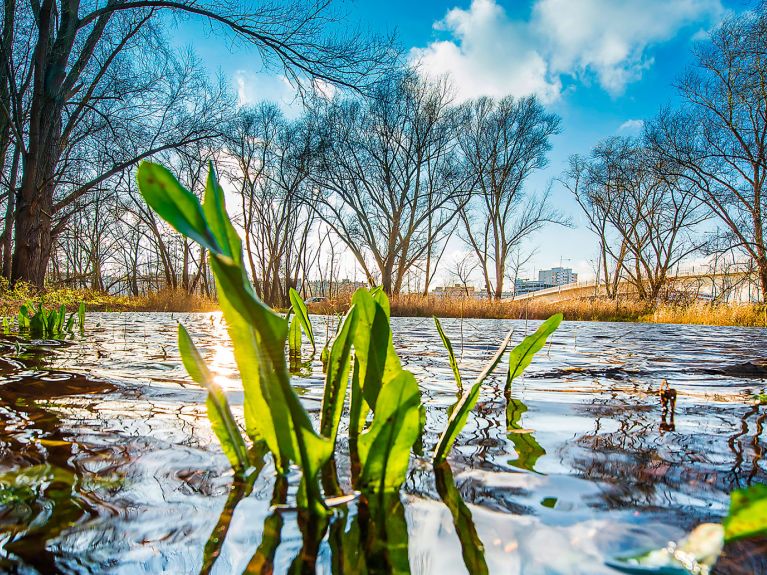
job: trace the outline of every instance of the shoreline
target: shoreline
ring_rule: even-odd
[[[565,320],[578,321],[644,323],[753,327],[767,328],[767,304],[690,302],[686,303],[663,303],[655,306],[643,301],[631,299],[610,300],[604,299],[575,300],[555,303],[526,300],[517,302],[423,296],[419,294],[405,294],[391,298],[391,313],[393,317],[429,317],[479,319],[543,319],[560,312],[564,314]],[[82,300],[89,311],[114,312],[211,312],[220,309],[215,300],[197,294],[189,295],[182,290],[167,289],[141,296],[116,296],[94,290],[54,289],[38,294],[26,287],[0,293],[0,316],[14,317],[22,304],[29,302],[43,302],[48,308],[63,305],[74,311]],[[348,309],[350,297],[308,305],[311,314],[343,314]]]

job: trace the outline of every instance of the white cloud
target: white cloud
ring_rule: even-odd
[[[413,48],[410,55],[412,60],[420,62],[422,69],[429,74],[438,76],[450,74],[461,98],[472,98],[480,95],[501,96],[508,94],[517,96],[536,94],[546,101],[551,101],[557,98],[562,88],[558,78],[551,78],[546,60],[535,48],[536,43],[527,24],[509,20],[503,8],[491,0],[474,0],[468,10],[456,8],[449,11],[444,19],[435,24],[435,29],[449,32],[454,39],[434,42],[425,48]]]
[[[243,106],[251,105],[263,101],[271,101],[276,103],[288,117],[297,117],[303,108],[296,89],[285,76],[277,76],[266,73],[256,73],[245,70],[237,70],[234,74],[234,80],[237,96],[238,105]]]
[[[682,28],[692,25],[709,25],[721,18],[724,11],[719,0],[534,0],[530,20],[512,20],[495,0],[473,0],[468,9],[453,8],[434,26],[437,31],[450,33],[449,39],[435,41],[424,48],[412,48],[410,55],[412,60],[420,62],[424,71],[431,75],[451,74],[460,97],[536,94],[545,101],[554,101],[561,95],[563,74],[589,81],[592,77],[611,95],[620,94],[630,82],[636,81],[654,63],[648,49],[676,36]]]
[[[643,129],[644,125],[644,121],[640,119],[629,119],[624,122],[619,126],[618,131],[620,133],[624,133],[634,135],[638,134]]]
[[[534,6],[531,24],[542,41],[553,72],[595,76],[600,85],[611,94],[620,94],[628,83],[641,78],[642,72],[653,64],[653,58],[647,53],[649,46],[672,39],[683,27],[720,18],[724,10],[719,0],[590,0],[538,0]]]

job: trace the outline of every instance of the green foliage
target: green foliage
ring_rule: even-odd
[[[360,440],[358,457],[363,469],[362,487],[375,491],[396,491],[404,479],[412,447],[422,428],[420,392],[412,374],[403,370],[393,347],[389,319],[389,302],[381,290],[359,290],[329,353],[325,392],[319,435],[291,384],[284,351],[287,338],[292,349],[299,349],[302,328],[315,346],[307,309],[294,290],[289,294],[295,315],[292,324],[259,301],[248,279],[243,260],[241,241],[226,212],[223,193],[211,165],[203,203],[179,184],[167,169],[145,161],[139,168],[138,179],[141,192],[148,204],[178,231],[207,248],[221,306],[234,347],[234,354],[243,382],[246,435],[253,441],[263,440],[274,456],[278,471],[285,473],[290,463],[298,464],[303,473],[297,496],[298,507],[323,515],[327,510],[319,485],[319,471],[331,461],[349,379],[349,369],[352,345],[355,351],[352,397],[352,407],[356,406],[356,432],[362,431],[369,409],[374,411],[373,421]],[[213,383],[202,359],[183,328],[178,332],[184,363],[191,376],[209,390],[209,412],[213,426],[225,452],[236,469],[243,469],[247,463],[245,443],[237,428],[223,394]]]
[[[729,541],[761,535],[767,535],[767,484],[755,484],[747,488],[734,491],[730,494],[730,506],[728,514],[723,523],[725,530],[725,540]]]
[[[67,320],[66,306],[62,303],[58,309],[46,309],[41,302],[35,307],[31,302],[20,306],[17,316],[17,322],[20,332],[28,331],[32,337],[59,337],[73,333],[75,314],[71,314]],[[81,302],[78,312],[81,334],[83,330],[85,311],[85,303]],[[9,330],[8,320],[4,318],[4,329]]]
[[[348,385],[352,342],[352,335],[355,329],[357,316],[355,307],[352,306],[345,317],[338,333],[328,353],[323,402],[321,412],[320,432],[323,436],[329,438],[335,446],[336,436],[342,413]]]
[[[540,327],[532,334],[526,338],[510,352],[509,359],[509,366],[506,383],[506,391],[510,392],[513,380],[520,375],[530,364],[534,355],[543,348],[547,339],[559,326],[563,318],[561,313],[552,316],[542,323]]]
[[[301,323],[295,315],[290,323],[288,342],[289,351],[291,358],[296,358],[300,360],[302,341]]]
[[[438,318],[435,315],[433,318],[438,332],[448,353],[449,363],[459,390],[463,389],[462,381],[457,362],[454,353],[452,345],[449,339],[445,334]]]
[[[434,456],[434,463],[438,464],[445,460],[457,437],[468,419],[468,415],[475,405],[478,399],[482,383],[490,375],[502,358],[512,335],[511,332],[504,342],[468,391],[464,393],[451,411],[447,426],[437,445]],[[548,336],[556,330],[562,320],[562,314],[556,314],[545,321],[535,333],[525,338],[521,343],[511,350],[509,357],[509,368],[507,373],[506,390],[510,392],[512,381],[522,373],[530,364],[534,355],[543,347]],[[437,328],[451,358],[451,366],[456,374],[457,370],[450,342],[442,330],[438,320],[436,320]],[[458,373],[455,379],[461,378]]]
[[[313,352],[316,351],[316,345],[312,326],[306,305],[296,290],[290,287],[289,296],[293,312],[295,313],[295,317],[300,323],[301,327],[311,343]],[[300,353],[300,346],[297,351]]]
[[[359,454],[362,470],[360,479],[362,488],[378,492],[396,491],[404,481],[409,463],[410,452],[421,432],[420,404],[420,392],[414,376],[408,371],[402,370],[392,379],[383,386],[379,394],[374,418],[369,428],[359,436]]]
[[[477,378],[470,389],[466,391],[453,409],[446,428],[442,434],[435,450],[434,463],[438,464],[445,460],[458,435],[463,428],[471,411],[477,402],[481,386],[484,381],[492,372],[501,360],[512,336],[510,332],[493,357]]]

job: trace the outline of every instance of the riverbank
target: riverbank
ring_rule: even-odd
[[[34,304],[42,303],[48,308],[57,308],[63,304],[70,311],[76,310],[81,301],[85,303],[87,310],[115,312],[127,311],[205,312],[218,310],[218,305],[215,300],[196,294],[189,295],[182,289],[166,289],[139,296],[125,296],[108,294],[97,290],[64,288],[56,288],[48,289],[41,293],[26,285],[19,285],[12,289],[0,287],[0,316],[15,316],[21,305],[30,302]]]
[[[579,300],[555,303],[527,300],[518,302],[436,297],[425,297],[419,294],[405,294],[391,298],[392,315],[400,317],[437,317],[492,319],[544,319],[561,311],[567,320],[690,324],[724,326],[767,327],[767,306],[760,304],[716,304],[697,302],[689,304],[662,304],[654,306],[642,301],[625,299],[617,301],[606,299]],[[219,310],[216,300],[196,294],[190,295],[179,289],[166,289],[137,297],[110,295],[99,291],[64,288],[50,289],[40,295],[26,285],[12,289],[0,289],[0,316],[14,316],[23,303],[42,301],[48,307],[64,306],[74,311],[82,300],[89,311],[135,311],[206,312]],[[345,313],[350,303],[350,297],[309,304],[310,312],[318,314]]]
[[[767,306],[760,304],[713,304],[702,302],[687,304],[663,304],[656,306],[637,300],[618,300],[600,299],[569,301],[554,303],[531,300],[517,301],[496,301],[480,299],[458,299],[439,297],[424,297],[420,295],[400,295],[391,299],[391,312],[393,316],[406,317],[439,317],[493,319],[545,319],[556,313],[562,312],[567,320],[693,324],[723,326],[767,327]],[[316,313],[342,313],[348,306],[348,301],[314,303],[309,309]]]

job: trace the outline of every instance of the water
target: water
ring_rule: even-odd
[[[450,467],[435,474],[426,458],[414,458],[399,503],[389,501],[381,510],[357,500],[340,510],[322,539],[314,542],[302,517],[270,507],[275,484],[269,462],[252,486],[232,485],[232,476],[205,419],[204,393],[187,379],[175,346],[176,321],[184,322],[239,412],[242,398],[231,351],[219,314],[89,314],[87,336],[68,342],[23,342],[7,336],[0,344],[0,571],[23,573],[280,573],[289,572],[348,573],[399,571],[442,574],[489,573],[538,575],[614,573],[603,560],[633,549],[661,546],[703,521],[720,521],[726,512],[729,490],[767,480],[764,429],[767,407],[755,405],[752,395],[765,392],[765,382],[743,364],[767,356],[767,330],[711,327],[565,322],[515,386],[508,409],[503,394],[503,372],[488,381],[478,404],[449,459]],[[431,453],[457,392],[452,373],[431,320],[397,317],[392,320],[397,352],[421,384],[428,415],[424,453]],[[517,341],[538,324],[503,320],[443,320],[466,382],[477,374],[511,327]],[[767,541],[753,540],[727,547],[717,573],[767,573]],[[316,414],[322,397],[322,369],[317,358],[294,380],[307,407]],[[657,389],[664,377],[678,393],[675,417],[662,419]],[[315,318],[315,330],[322,342],[325,318]]]

